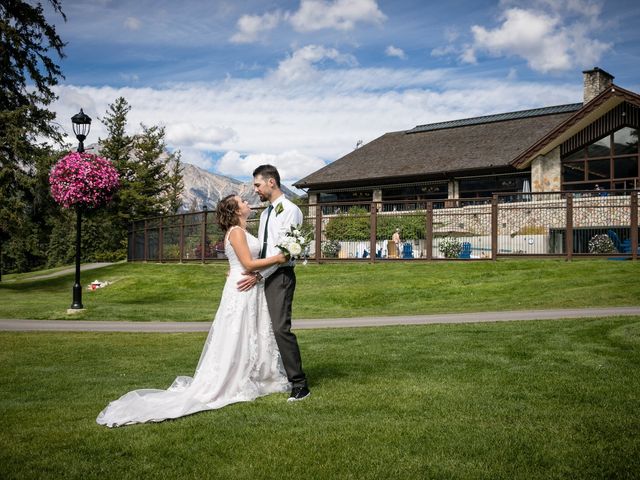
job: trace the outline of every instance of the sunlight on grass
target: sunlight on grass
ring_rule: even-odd
[[[632,280],[640,276],[640,262],[612,262],[604,260],[574,261],[536,259],[489,262],[458,262],[353,264],[312,264],[296,267],[298,280],[293,316],[298,319],[368,316],[412,315],[440,313],[639,305],[640,283]],[[108,287],[94,292],[84,291],[83,300],[86,311],[72,318],[91,320],[133,320],[210,321],[215,313],[226,276],[226,263],[206,264],[142,264],[123,263],[83,273],[83,285],[95,279],[112,282]],[[0,318],[65,319],[71,301],[72,273],[58,278],[0,283]]]

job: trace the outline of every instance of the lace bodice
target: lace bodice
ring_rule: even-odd
[[[230,270],[230,274],[241,274],[244,270],[244,268],[240,262],[233,247],[229,240],[229,235],[233,229],[241,229],[245,234],[251,255],[254,258],[258,258],[260,251],[260,240],[245,230],[238,226],[234,226],[229,229],[225,238],[225,254],[228,258]]]

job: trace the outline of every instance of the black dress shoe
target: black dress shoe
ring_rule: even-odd
[[[293,402],[302,400],[310,395],[310,390],[305,386],[301,387],[294,387],[291,392],[290,396],[287,401],[289,402]]]

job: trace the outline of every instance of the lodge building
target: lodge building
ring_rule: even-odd
[[[294,186],[307,190],[310,203],[370,201],[461,199],[485,198],[503,192],[537,192],[611,190],[631,190],[640,188],[640,170],[638,132],[640,128],[640,95],[615,85],[611,74],[597,67],[583,72],[584,84],[583,102],[416,126],[410,130],[387,133],[298,181]]]

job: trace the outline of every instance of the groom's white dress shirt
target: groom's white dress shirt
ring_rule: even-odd
[[[267,248],[265,258],[280,253],[280,249],[275,246],[282,241],[285,234],[290,228],[293,225],[297,226],[303,223],[303,215],[299,207],[289,200],[283,194],[272,202],[273,208],[269,217],[268,226],[268,231]],[[266,278],[275,272],[279,267],[295,265],[295,261],[291,259],[288,263],[275,265],[259,271],[263,278]],[[258,235],[260,242],[264,242],[264,230],[267,219],[268,211],[266,207],[261,214]],[[282,207],[277,206],[282,204]]]

